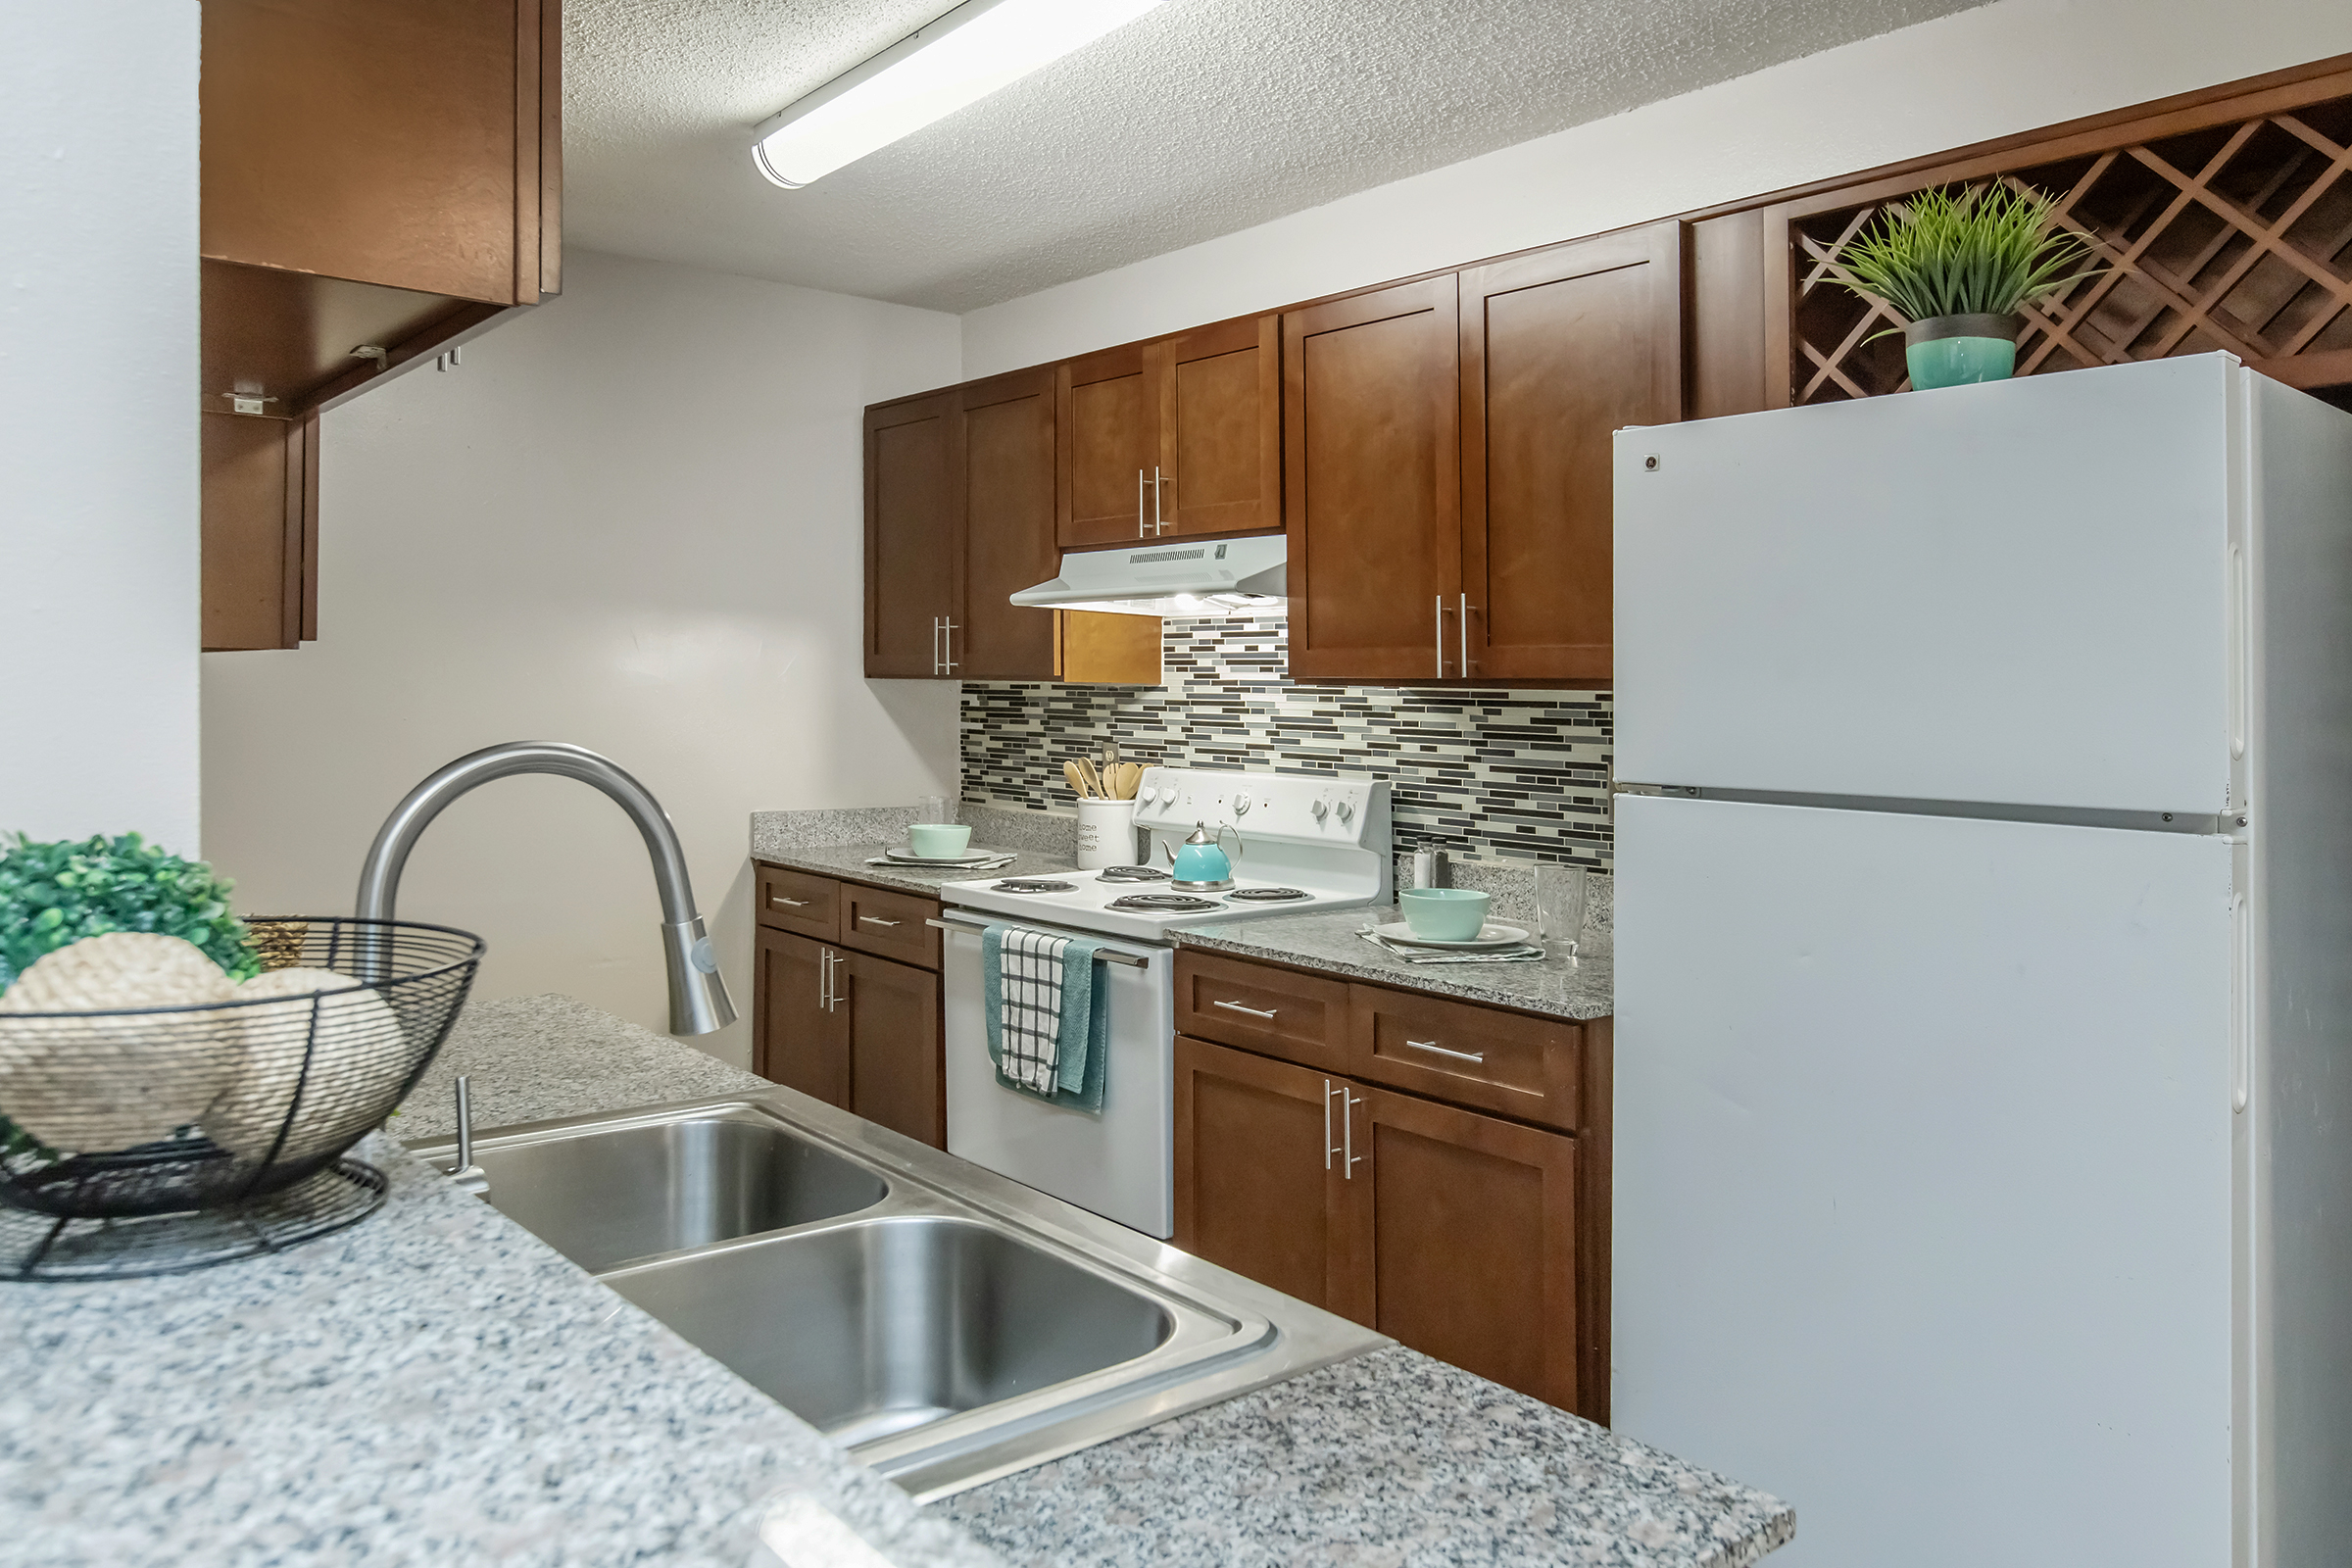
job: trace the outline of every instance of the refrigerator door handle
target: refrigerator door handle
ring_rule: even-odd
[[[2254,1025],[2254,971],[2250,909],[2243,894],[2234,894],[2230,906],[2230,1073],[2232,1112],[2243,1113],[2250,1101]]]
[[[2250,704],[2251,621],[2249,576],[2243,544],[2232,542],[2229,553],[2230,635],[2230,649],[2229,732],[2230,755],[2233,760],[2242,760],[2246,752]]]

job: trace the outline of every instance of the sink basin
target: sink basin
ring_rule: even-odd
[[[888,1194],[883,1177],[787,1132],[771,1120],[743,1112],[477,1138],[473,1154],[489,1180],[488,1201],[589,1272],[601,1272],[631,1260],[831,1218],[872,1206]]]
[[[1142,1357],[1169,1341],[1175,1315],[1151,1297],[983,1224],[938,1215],[875,1220],[611,1274],[604,1282],[844,1446],[856,1446]]]
[[[1392,1342],[1083,1210],[782,1087],[758,1097],[629,1111],[484,1133],[472,1146],[496,1207],[924,1502]],[[455,1165],[455,1143],[444,1137],[410,1146],[445,1170]]]

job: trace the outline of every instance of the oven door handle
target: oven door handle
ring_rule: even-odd
[[[1098,951],[1094,956],[1098,961],[1113,963],[1138,968],[1148,968],[1150,959],[1118,951],[1105,949]],[[984,927],[963,922],[928,917],[924,924],[948,933],[978,936],[984,934]]]

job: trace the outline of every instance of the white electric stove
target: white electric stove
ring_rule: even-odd
[[[1149,835],[1145,864],[1023,879],[980,878],[942,887],[949,1152],[1154,1237],[1169,1238],[1173,1219],[1173,932],[1184,926],[1387,902],[1394,870],[1387,782],[1156,767],[1146,770],[1137,798],[1136,827]],[[1045,1102],[999,1085],[987,1052],[980,933],[991,922],[1106,939],[1096,978],[1106,1000],[1104,1105],[1099,1114]],[[1190,891],[1172,885],[1168,857],[1199,825],[1217,835],[1234,864],[1231,888]]]
[[[986,878],[947,884],[941,891],[946,903],[1032,923],[1150,940],[1161,938],[1171,927],[1386,901],[1394,866],[1387,782],[1321,779],[1275,774],[1155,767],[1146,770],[1137,798],[1136,827],[1151,836],[1145,864],[1034,878]],[[1197,825],[1215,833],[1233,863],[1230,889],[1189,892],[1172,884],[1168,858]]]

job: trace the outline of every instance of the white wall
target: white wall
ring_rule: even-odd
[[[178,854],[199,853],[198,13],[197,0],[75,0],[72,5],[0,4],[0,829],[49,839],[136,830]]]
[[[963,373],[974,377],[1328,293],[1660,218],[2352,51],[2352,5],[2342,0],[2001,0],[1995,4],[1882,35],[1384,186],[1213,240],[966,315]]]
[[[565,294],[487,333],[453,372],[416,371],[326,416],[322,437],[320,640],[300,651],[207,655],[204,712],[207,846],[251,911],[336,912],[350,908],[360,862],[386,811],[442,761],[504,739],[560,739],[607,753],[654,791],[675,822],[744,1022],[696,1044],[748,1064],[752,936],[747,816],[755,809],[901,803],[956,785],[956,690],[945,683],[866,682],[861,673],[860,410],[865,403],[960,378],[954,317],[695,270],[572,252],[565,257]],[[480,932],[491,952],[477,996],[560,990],[659,1030],[667,1027],[657,899],[641,840],[604,796],[573,782],[528,777],[496,781],[452,807],[423,836],[402,886],[399,913]]]

